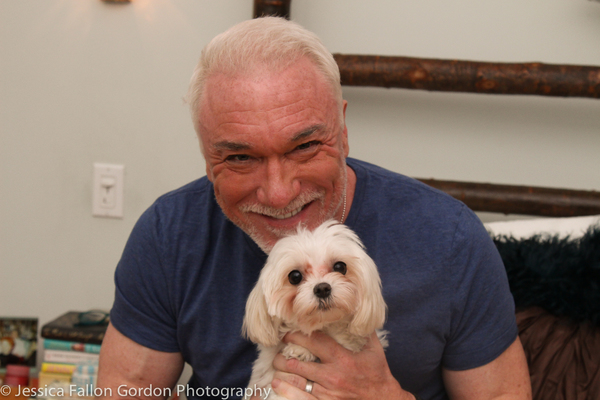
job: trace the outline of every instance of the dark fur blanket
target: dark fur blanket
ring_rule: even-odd
[[[540,306],[556,316],[567,316],[578,322],[588,321],[596,326],[600,326],[600,225],[589,229],[583,237],[576,239],[540,236],[519,240],[505,236],[493,238],[504,262],[517,309],[533,306]]]

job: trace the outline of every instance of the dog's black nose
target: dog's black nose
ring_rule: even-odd
[[[318,283],[314,288],[314,294],[318,297],[323,299],[329,297],[331,293],[331,286],[327,283]]]

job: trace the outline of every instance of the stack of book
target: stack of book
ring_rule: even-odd
[[[39,388],[49,387],[52,385],[69,384],[78,366],[81,372],[83,366],[93,374],[97,367],[101,345],[106,330],[107,324],[93,325],[81,325],[80,320],[81,312],[71,311],[42,326],[41,333],[44,351],[43,360],[39,374]]]

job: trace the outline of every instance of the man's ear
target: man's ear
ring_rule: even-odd
[[[346,121],[345,123],[347,104],[348,104],[346,100],[343,100],[343,116],[342,121],[343,125],[343,129],[342,133],[343,137],[343,144],[344,154],[347,159],[349,152],[348,135]]]
[[[214,183],[213,179],[214,179],[211,168],[210,167],[208,162],[206,161],[205,160],[206,170],[206,175],[208,179],[211,183]]]
[[[200,134],[197,135],[198,138],[200,150],[203,157],[205,161],[205,169],[206,175],[209,180],[209,181],[214,183],[214,177],[207,158],[205,153],[204,144],[202,140],[202,138]]]

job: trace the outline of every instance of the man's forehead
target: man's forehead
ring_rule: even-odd
[[[293,90],[280,90],[267,88],[251,87],[224,88],[216,85],[206,95],[200,105],[198,125],[205,131],[211,132],[222,131],[251,131],[265,127],[272,127],[289,131],[285,125],[296,125],[291,128],[295,135],[305,134],[309,130],[316,131],[315,125],[330,123],[331,114],[337,115],[337,105],[334,99],[322,91],[303,88],[299,85]]]
[[[198,130],[206,144],[216,150],[238,151],[247,149],[262,138],[274,138],[273,134],[285,142],[297,142],[335,125],[339,115],[339,107],[330,87],[314,66],[308,66],[308,72],[304,69],[306,65],[297,64],[275,75],[258,70],[257,75],[218,73],[208,78],[200,104],[198,125]]]

